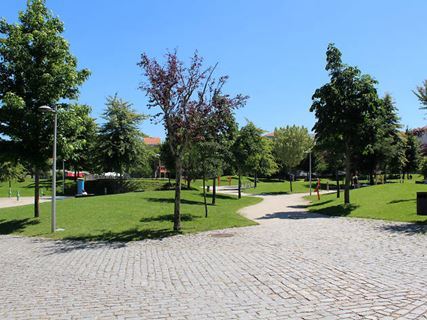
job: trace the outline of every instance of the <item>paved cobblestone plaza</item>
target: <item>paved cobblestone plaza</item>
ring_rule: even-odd
[[[427,319],[427,239],[425,226],[369,220],[344,218],[330,218],[304,213],[295,205],[295,212],[277,212],[259,219],[259,226],[202,233],[194,235],[127,243],[87,243],[46,240],[5,236],[0,236],[0,319],[75,319],[112,319],[338,319]],[[225,237],[216,237],[220,232]]]

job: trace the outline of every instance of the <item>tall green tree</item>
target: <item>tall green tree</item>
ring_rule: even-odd
[[[119,173],[122,178],[124,173],[128,173],[133,166],[143,159],[141,156],[144,152],[143,136],[138,127],[140,123],[144,120],[144,116],[135,112],[132,108],[132,104],[122,99],[116,95],[107,98],[106,109],[102,116],[105,122],[101,127],[99,131],[98,141],[99,163],[103,171],[111,171]]]
[[[96,143],[98,127],[95,121],[95,119],[90,116],[91,108],[86,105],[72,104],[66,109],[59,110],[58,115],[58,158],[66,161],[67,167],[76,171],[87,170],[94,171],[96,167],[96,163],[94,155],[98,152],[96,149]]]
[[[52,106],[62,99],[76,99],[78,95],[78,88],[86,79],[90,75],[87,69],[77,70],[77,59],[71,55],[69,44],[63,37],[64,27],[62,22],[46,7],[45,0],[30,0],[27,4],[26,12],[19,12],[19,22],[11,24],[4,20],[0,21],[0,128],[0,134],[8,138],[0,141],[2,149],[13,154],[15,158],[28,163],[33,167],[35,178],[35,193],[34,216],[39,218],[39,179],[41,169],[45,168],[47,161],[51,154],[53,127],[51,115],[40,113],[38,107],[45,105]]]
[[[372,142],[372,133],[380,102],[375,86],[377,83],[371,76],[362,74],[358,68],[345,65],[342,61],[340,50],[330,43],[326,55],[326,66],[330,79],[329,83],[316,90],[312,98],[313,102],[310,111],[315,113],[316,121],[314,128],[316,139],[320,143],[334,148],[343,155],[346,175],[344,200],[345,204],[350,204],[350,191],[351,173],[354,168],[353,160],[358,155],[362,154]]]
[[[263,130],[255,126],[252,122],[248,122],[246,126],[242,127],[239,131],[237,136],[231,148],[234,158],[234,164],[238,174],[238,198],[241,199],[241,176],[245,174],[253,174],[258,170],[263,151],[263,136],[262,138]]]
[[[0,182],[2,182],[7,181],[9,185],[9,193],[11,192],[12,182],[13,180],[17,180],[25,178],[26,172],[25,168],[22,164],[18,163],[14,163],[9,161],[7,162],[0,163]]]
[[[313,141],[308,132],[307,128],[293,125],[294,126],[288,126],[281,128],[276,128],[274,132],[274,150],[279,163],[291,174],[295,168],[301,163],[313,146]],[[292,178],[290,178],[290,189],[292,193]]]
[[[425,80],[422,85],[417,87],[415,91],[413,91],[414,93],[417,97],[422,105],[420,108],[426,110],[427,108],[427,80]]]
[[[396,158],[402,155],[401,150],[401,140],[399,130],[401,127],[394,102],[391,95],[387,94],[380,101],[376,116],[371,121],[375,124],[369,128],[372,130],[370,136],[371,140],[361,155],[357,158],[360,167],[368,172],[370,177],[370,183],[374,185],[374,177],[378,170],[386,174],[391,162],[396,161]]]
[[[419,169],[421,165],[422,160],[421,153],[421,146],[420,142],[416,136],[411,133],[410,134],[407,130],[406,134],[406,138],[405,153],[406,161],[403,173],[406,173],[408,175],[411,173],[416,173]]]

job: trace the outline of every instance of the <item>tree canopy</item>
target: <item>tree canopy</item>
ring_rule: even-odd
[[[38,108],[44,105],[51,106],[58,103],[62,99],[74,99],[78,97],[79,87],[88,77],[90,72],[86,69],[78,70],[76,58],[71,54],[69,45],[62,35],[64,31],[63,23],[48,10],[44,0],[29,0],[25,12],[19,12],[19,23],[9,24],[4,20],[0,20],[0,99],[1,103],[0,112],[0,134],[8,138],[0,141],[3,150],[14,154],[14,157],[33,165],[36,177],[35,200],[35,217],[39,216],[38,195],[38,180],[39,170],[44,167],[51,154],[50,149],[53,133],[53,123],[50,115],[40,113]]]

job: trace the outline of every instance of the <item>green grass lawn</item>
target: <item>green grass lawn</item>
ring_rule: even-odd
[[[337,199],[336,194],[322,195],[320,201],[314,196],[308,198],[312,202],[308,209],[312,212],[336,216],[343,216],[378,219],[407,222],[422,223],[427,223],[427,216],[416,215],[416,192],[427,191],[427,185],[411,183],[391,183],[389,184],[373,186],[352,190],[350,195],[351,205],[347,206],[343,206],[343,191],[341,194],[341,198]]]
[[[172,228],[173,199],[174,191],[151,191],[75,199],[70,199],[57,202],[57,227],[66,229],[64,231],[50,234],[50,203],[41,204],[41,216],[40,220],[32,218],[33,206],[28,206],[0,209],[0,234],[12,234],[66,239],[120,241],[127,241],[151,238],[160,238],[173,235]],[[209,206],[209,218],[204,217],[203,197],[200,191],[182,191],[182,233],[189,233],[234,227],[249,226],[256,223],[237,214],[238,209],[257,203],[262,200],[258,198],[246,197],[239,200],[232,196],[218,195],[216,206]]]
[[[12,188],[11,186],[12,193],[12,197],[16,197],[18,190],[21,197],[34,196],[34,180],[28,177],[22,182],[12,181]],[[40,179],[40,183],[41,191],[44,195],[51,195],[51,180]],[[9,182],[0,182],[0,197],[9,197]],[[62,191],[62,181],[58,181],[58,188]]]
[[[290,193],[290,185],[289,181],[275,180],[266,180],[258,182],[257,188],[245,189],[243,192],[253,194],[285,194]],[[310,184],[308,181],[301,180],[293,181],[293,193],[308,193]],[[322,186],[326,189],[326,184],[327,180],[332,185],[334,183],[326,179],[321,179]],[[313,179],[312,185],[313,191],[317,184],[317,180]]]

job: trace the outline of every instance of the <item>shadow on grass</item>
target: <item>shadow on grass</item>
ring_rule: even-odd
[[[159,222],[164,221],[168,221],[173,222],[173,214],[167,214],[163,215],[143,218],[139,221],[142,222],[152,222],[157,221]],[[181,221],[192,221],[201,217],[199,216],[198,216],[190,214],[181,214]]]
[[[327,204],[332,202],[335,200],[326,200],[328,201],[319,202],[312,204],[311,204],[307,206],[311,208]]]
[[[387,203],[390,204],[395,204],[405,202],[414,202],[417,200],[415,199],[401,199],[399,200],[394,200]]]
[[[175,201],[175,199],[171,198],[146,198],[146,200],[150,202],[167,203],[174,203]],[[196,205],[203,205],[204,203],[203,201],[199,201],[191,200],[181,199],[181,204]]]
[[[423,222],[406,223],[400,224],[395,224],[385,225],[380,228],[384,230],[393,233],[399,233],[408,235],[423,234],[427,234],[427,220]]]
[[[324,208],[320,208],[312,209],[313,205],[309,205],[308,208],[310,208],[310,212],[324,215],[335,216],[346,216],[359,207],[359,205],[353,205],[355,204],[346,205],[342,204],[340,205],[332,206]]]
[[[0,234],[6,235],[7,234],[11,234],[15,232],[19,232],[24,230],[27,227],[33,225],[39,224],[40,222],[39,220],[26,218],[27,219],[23,219],[17,220],[19,219],[11,220],[0,220]]]
[[[302,219],[308,219],[325,218],[329,218],[329,216],[310,212],[302,211],[297,211],[293,212],[277,212],[271,213],[259,218],[257,218],[257,220],[276,219],[293,219],[297,220]]]
[[[272,195],[281,195],[290,194],[290,192],[282,191],[278,191],[274,192],[261,192],[259,193],[255,192],[252,194],[265,195],[265,196]],[[257,190],[255,189],[254,189],[255,191]]]

